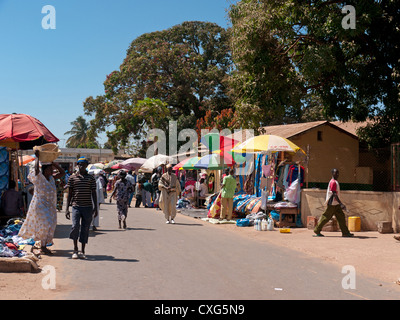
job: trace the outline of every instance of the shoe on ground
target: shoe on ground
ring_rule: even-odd
[[[350,233],[346,234],[343,234],[342,237],[354,237],[354,234]]]
[[[78,259],[79,258],[78,253],[79,252],[73,252],[72,257],[72,259]]]
[[[81,252],[77,255],[79,255],[79,258],[85,260],[86,259],[86,255],[83,253]]]
[[[171,223],[174,224],[175,224],[175,222],[172,218]]]
[[[324,237],[324,235],[320,233],[315,233],[314,237]]]
[[[170,224],[170,221],[168,220],[167,219],[166,224]]]

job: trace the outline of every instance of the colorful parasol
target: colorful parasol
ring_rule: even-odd
[[[26,150],[31,149],[35,146],[50,143],[55,143],[60,140],[52,134],[39,120],[29,115],[23,114],[0,114],[0,146],[5,146],[14,149]]]
[[[196,156],[194,157],[189,157],[185,159],[173,167],[173,170],[177,170],[182,169],[187,170],[194,169],[193,166],[200,158]]]
[[[139,158],[131,158],[124,161],[119,164],[121,169],[131,170],[133,171],[140,168],[146,161],[147,159],[137,157]]]
[[[22,156],[22,163],[20,158],[19,163],[20,166],[25,165],[35,160],[36,158],[35,156],[31,155],[26,155]]]
[[[235,147],[239,142],[237,140],[223,136],[222,136],[218,133],[209,133],[207,134],[201,138],[201,142],[212,152],[214,152],[220,150],[229,151]]]
[[[302,149],[292,142],[285,138],[274,135],[262,135],[253,137],[238,145],[232,149],[233,152],[242,153],[268,152],[279,152],[281,151],[295,153],[298,151],[305,153]]]
[[[219,154],[213,153],[212,154],[208,154],[200,158],[193,166],[193,168],[202,169],[215,170],[219,170],[224,168],[224,164],[228,166],[230,166],[234,164],[235,163],[233,159],[226,153],[224,153],[224,157],[222,159]]]

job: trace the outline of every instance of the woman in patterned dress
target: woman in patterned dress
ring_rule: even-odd
[[[115,193],[116,193],[117,206],[118,216],[119,227],[121,230],[121,220],[123,223],[123,228],[126,229],[126,221],[128,210],[129,196],[132,191],[133,193],[133,186],[126,178],[127,173],[124,171],[120,171],[119,176],[120,179],[115,183],[115,187],[113,192],[110,197],[110,202]]]
[[[45,254],[51,254],[51,250],[47,249],[46,245],[52,243],[57,222],[56,204],[57,200],[55,180],[63,177],[65,173],[63,169],[59,165],[54,163],[45,165],[44,163],[40,171],[39,166],[39,151],[36,151],[35,156],[36,154],[35,166],[30,171],[28,178],[34,185],[34,194],[30,204],[26,218],[19,233],[19,236],[25,239],[32,238],[36,241],[41,241],[41,252]],[[53,168],[58,169],[58,174],[53,176]]]

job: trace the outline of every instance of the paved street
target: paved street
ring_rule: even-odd
[[[175,299],[179,300],[192,299],[323,299],[400,299],[399,291],[393,290],[387,283],[377,287],[376,281],[357,275],[356,290],[342,289],[342,280],[345,275],[339,267],[290,249],[240,236],[240,230],[228,229],[179,214],[174,225],[166,225],[162,213],[153,209],[129,208],[128,226],[126,230],[118,229],[116,204],[103,204],[100,211],[100,229],[96,232],[92,232],[86,252],[88,260],[71,260],[72,242],[68,237],[70,222],[64,218],[64,214],[59,212],[59,217],[54,249],[57,253],[47,260],[55,264],[57,272],[57,293],[55,299]]]

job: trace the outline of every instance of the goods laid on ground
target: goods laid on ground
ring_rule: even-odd
[[[33,246],[36,242],[32,239],[23,239],[17,235],[25,219],[14,218],[9,220],[5,226],[1,227],[0,232],[0,272],[29,272],[38,270],[38,266],[37,264],[38,258],[30,252],[24,251],[25,246],[28,245]]]

